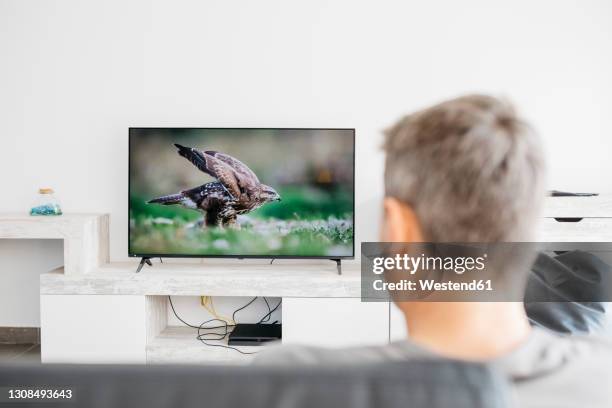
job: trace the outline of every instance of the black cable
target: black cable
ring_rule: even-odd
[[[198,326],[192,325],[188,323],[181,318],[180,318],[175,309],[172,301],[171,296],[168,296],[169,302],[173,312],[176,318],[184,324],[189,327],[197,329],[200,327]]]
[[[210,319],[209,321],[203,322],[201,326],[209,322],[214,321],[221,321],[226,323],[225,329],[225,333],[221,334],[222,333],[208,333],[200,334],[202,327],[198,328],[198,334],[197,339],[207,346],[214,347],[219,347],[234,350],[244,355],[257,354],[257,352],[246,352],[234,347],[228,345],[220,344],[208,343],[207,340],[211,341],[218,340],[224,340],[229,333],[227,329],[228,325],[225,321],[218,319]],[[215,338],[206,338],[203,336],[209,336],[214,335],[219,336]]]
[[[254,297],[245,305],[238,309],[233,312],[232,316],[232,320],[236,323],[236,319],[235,317],[237,313],[238,312],[244,309],[252,304],[258,297]]]
[[[278,303],[273,309],[268,312],[268,314],[263,317],[258,323],[262,323],[265,321],[269,321],[271,316],[275,310],[276,311],[279,308],[282,303],[282,298],[281,298]],[[266,319],[268,320],[263,320]]]
[[[266,297],[263,297],[263,299],[267,307],[268,311],[269,314],[271,311],[270,305]],[[260,319],[260,323],[266,322],[270,320],[270,316],[269,315],[267,319],[265,319],[265,315],[264,318],[263,317],[261,321]]]
[[[215,318],[205,321],[198,326],[189,324],[178,315],[172,301],[171,296],[168,296],[172,311],[176,318],[184,324],[189,327],[197,329],[197,334],[196,338],[206,346],[215,347],[219,347],[234,350],[242,354],[248,355],[251,354],[257,354],[257,352],[246,352],[234,347],[228,345],[208,343],[207,341],[212,341],[216,340],[218,341],[223,340],[231,333],[228,329],[231,327],[235,327],[235,325],[228,324],[225,320]],[[242,310],[247,307],[255,301],[258,297],[254,297],[245,305],[233,312],[232,318],[235,322],[235,316],[237,312]],[[220,328],[224,329],[224,333],[201,333],[202,330],[215,330]],[[217,326],[204,327],[204,325],[214,321],[218,321],[223,323],[223,325]],[[215,336],[217,337],[210,338],[210,336]]]

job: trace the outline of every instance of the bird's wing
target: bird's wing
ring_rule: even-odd
[[[234,198],[240,197],[241,193],[240,186],[246,183],[241,179],[245,178],[229,165],[223,161],[200,150],[183,146],[178,144],[174,144],[178,149],[178,154],[187,159],[194,164],[197,168],[215,178],[223,185]]]
[[[251,181],[255,184],[259,184],[259,180],[256,174],[245,164],[239,160],[232,156],[227,154],[214,151],[205,151],[204,153],[208,154],[222,161],[232,167],[236,171],[245,177],[246,177],[247,181]]]
[[[227,195],[227,189],[219,182],[210,182],[199,186],[182,192],[194,201],[198,203],[207,198],[211,198],[217,200],[223,200]]]

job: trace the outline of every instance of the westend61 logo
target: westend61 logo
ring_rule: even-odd
[[[448,301],[452,299],[467,297],[469,293],[480,292],[491,292],[496,289],[493,273],[499,262],[500,251],[487,244],[473,243],[363,243],[362,248],[362,298],[383,299],[393,295],[393,299],[410,300]]]
[[[486,268],[487,253],[476,255],[466,255],[466,251],[460,251],[460,255],[456,254],[434,255],[426,255],[422,253],[415,255],[403,253],[399,253],[392,256],[379,256],[372,258],[371,270],[375,276],[385,274],[385,279],[376,278],[372,282],[372,289],[376,291],[390,291],[394,292],[403,291],[419,293],[424,295],[434,291],[446,292],[451,291],[493,291],[493,285],[491,279],[484,279]],[[478,274],[469,277],[471,271]]]
[[[428,256],[424,254],[417,256],[413,256],[406,254],[399,254],[389,257],[375,257],[373,260],[373,265],[372,269],[373,273],[378,275],[388,271],[404,271],[413,275],[419,271],[452,271],[457,274],[460,275],[466,272],[475,271],[482,271],[486,269],[485,262],[488,256],[485,252],[482,256],[453,257],[435,256]]]
[[[445,242],[441,243],[421,242],[364,242],[361,246],[361,301],[438,302],[588,302],[612,302],[612,268],[598,256],[602,253],[612,253],[612,243],[572,242]]]

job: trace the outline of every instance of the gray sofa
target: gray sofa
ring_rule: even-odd
[[[464,408],[493,408],[510,406],[507,384],[504,379],[484,365],[447,361],[415,361],[398,363],[372,364],[349,368],[297,367],[292,368],[211,366],[162,366],[66,365],[0,366],[0,406],[39,407],[135,408],[139,407],[154,408],[168,407],[201,408],[231,407],[268,408],[280,407],[295,408],[353,407],[358,408],[436,408],[441,407]],[[49,388],[70,388],[74,390],[74,399],[43,404],[39,402],[1,403],[7,401],[7,387],[25,388],[42,386]]]

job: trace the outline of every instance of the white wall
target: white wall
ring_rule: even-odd
[[[467,1],[238,1],[38,1],[0,0],[0,211],[25,211],[38,186],[54,186],[66,211],[110,212],[111,216],[111,257],[118,260],[127,254],[127,127],[132,126],[265,126],[357,127],[357,240],[376,240],[381,192],[382,157],[378,150],[381,130],[401,114],[444,98],[473,90],[510,96],[543,135],[550,153],[550,188],[612,193],[610,153],[612,149],[612,3],[606,0],[510,1],[471,0]],[[36,273],[27,269],[13,273]]]

